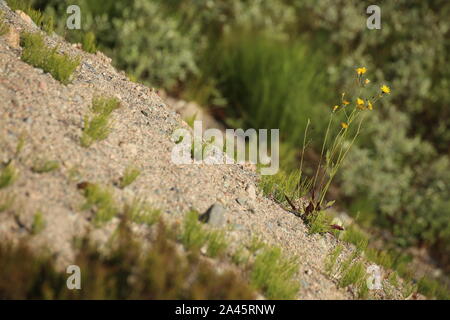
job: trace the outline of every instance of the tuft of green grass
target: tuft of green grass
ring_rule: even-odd
[[[43,214],[41,211],[39,211],[34,215],[31,229],[31,233],[34,235],[41,233],[45,228],[46,224]]]
[[[198,221],[199,215],[195,210],[190,210],[192,211],[187,212],[185,216],[184,221],[182,232],[180,236],[181,241],[185,247],[193,251],[198,251],[207,243],[208,239],[208,234],[203,228],[200,222]]]
[[[126,168],[124,174],[121,178],[119,182],[119,188],[123,189],[128,186],[132,184],[137,178],[140,175],[141,171],[137,168],[131,166]]]
[[[37,26],[49,34],[53,33],[54,29],[54,23],[53,16],[42,13],[40,10],[37,10],[32,7],[32,0],[7,0],[8,5],[13,11],[20,10],[27,14],[33,21]]]
[[[57,80],[64,84],[70,83],[71,76],[78,66],[80,62],[79,58],[72,58],[65,54],[58,53],[58,48],[56,47],[52,49],[46,46],[43,36],[38,33],[23,33],[21,36],[21,40],[23,48],[21,59],[26,62],[49,73]]]
[[[369,240],[367,236],[362,232],[358,230],[353,226],[355,225],[352,225],[347,228],[345,232],[343,233],[342,238],[343,241],[351,243],[355,245],[357,250],[361,252],[363,252],[367,248]]]
[[[32,172],[41,174],[42,173],[47,173],[55,170],[59,168],[59,164],[57,161],[53,160],[37,159],[39,160],[35,160],[35,162],[31,168]]]
[[[292,199],[297,199],[302,197],[306,195],[310,189],[312,181],[302,177],[302,172],[299,168],[299,170],[294,170],[287,174],[283,171],[279,171],[276,175],[267,175],[261,176],[261,179],[259,183],[259,188],[263,191],[264,195],[271,197],[279,203],[285,203],[286,201],[285,195]]]
[[[353,284],[357,284],[355,285],[361,284],[365,278],[366,273],[363,262],[358,261],[358,262],[353,263],[345,270],[344,270],[341,278],[339,282],[339,286],[342,287],[346,287]]]
[[[330,275],[332,274],[335,268],[336,263],[338,258],[342,252],[344,248],[342,245],[338,245],[333,250],[328,256],[325,262],[325,271]]]
[[[247,264],[249,260],[250,257],[249,254],[243,246],[239,246],[233,253],[231,257],[232,262],[236,265],[239,266],[243,264]]]
[[[298,270],[298,264],[295,258],[287,259],[282,256],[281,248],[276,247],[266,247],[255,258],[250,275],[250,281],[253,286],[263,292],[268,299],[293,299],[299,290],[299,286],[294,277]]]
[[[367,259],[377,264],[378,265],[382,266],[387,269],[391,269],[393,265],[393,259],[389,252],[383,250],[379,250],[372,248],[367,248],[365,251],[365,255]]]
[[[330,227],[333,219],[327,212],[323,211],[318,211],[311,213],[307,218],[307,222],[309,226],[309,234],[313,234],[317,233],[322,234],[331,231]]]
[[[86,148],[91,146],[95,141],[99,141],[104,140],[108,137],[111,129],[110,118],[108,115],[101,114],[97,115],[92,116],[94,117],[85,116],[84,121],[84,127],[82,135],[80,141],[81,145]]]
[[[9,33],[9,26],[4,23],[3,12],[0,12],[0,36],[2,36],[8,33]]]
[[[258,253],[257,252],[265,247],[265,243],[261,240],[259,236],[253,236],[248,246],[249,251],[254,254]]]
[[[86,202],[82,205],[82,210],[93,210],[94,214],[94,223],[98,226],[107,222],[108,222],[117,215],[119,211],[113,197],[112,191],[105,187],[100,186],[96,184],[88,184],[84,191],[84,195]]]
[[[138,199],[134,199],[130,204],[125,204],[125,213],[129,218],[133,222],[140,224],[144,224],[148,226],[152,226],[160,220],[161,214],[161,210],[153,208],[153,207],[144,201]]]
[[[392,272],[391,272],[388,278],[389,283],[394,287],[396,287],[396,289],[399,285],[399,280],[398,273],[394,271]]]
[[[10,163],[1,169],[0,170],[0,189],[6,188],[7,187],[14,183],[18,176],[18,172],[17,170],[12,163]]]
[[[0,195],[0,213],[1,213],[8,210],[12,207],[13,204],[15,199],[14,195],[1,192]]]
[[[118,98],[112,97],[111,97],[98,96],[93,98],[91,107],[91,111],[97,114],[107,115],[108,116],[114,111],[119,108],[120,108],[120,102]]]
[[[223,256],[226,250],[228,245],[227,244],[224,232],[220,230],[220,231],[214,230],[216,231],[211,231],[208,236],[207,243],[207,255],[213,258],[219,257]]]
[[[89,53],[96,53],[97,49],[96,42],[96,38],[94,33],[90,31],[83,35],[82,42],[82,46],[83,50]]]
[[[80,141],[81,145],[86,148],[92,145],[95,141],[99,141],[103,140],[107,138],[110,132],[111,128],[111,124],[110,117],[112,112],[120,107],[120,102],[117,98],[111,97],[94,97],[90,108],[94,115],[90,116],[86,115],[84,118],[84,127],[82,135]]]

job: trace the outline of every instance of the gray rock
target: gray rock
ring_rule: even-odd
[[[219,204],[214,204],[203,214],[199,217],[200,221],[207,223],[212,226],[215,227],[222,227],[224,226],[226,222],[225,213],[226,211],[224,207]]]

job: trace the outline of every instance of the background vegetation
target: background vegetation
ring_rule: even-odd
[[[281,160],[284,171],[290,172],[298,166],[306,120],[311,118],[311,147],[305,162],[317,159],[327,121],[325,116],[333,104],[331,97],[352,85],[354,68],[365,65],[373,77],[372,82],[388,82],[392,88],[391,98],[374,106],[377,110],[367,120],[368,125],[344,164],[332,194],[346,204],[366,225],[387,230],[397,247],[424,246],[430,249],[444,268],[450,269],[450,138],[449,121],[450,111],[449,25],[450,3],[444,0],[429,1],[413,0],[381,1],[382,30],[366,29],[366,9],[370,2],[355,0],[224,0],[210,1],[180,0],[97,0],[35,0],[32,5],[58,17],[64,16],[68,4],[79,4],[82,9],[82,31],[69,31],[64,28],[65,19],[57,18],[56,30],[72,41],[83,42],[95,35],[98,48],[112,57],[115,64],[143,82],[166,89],[171,95],[196,100],[229,126],[264,128],[280,128],[283,140]]]

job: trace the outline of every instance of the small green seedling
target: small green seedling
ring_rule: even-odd
[[[220,257],[225,253],[227,247],[227,243],[226,241],[224,232],[215,230],[216,231],[211,231],[208,236],[207,245],[207,255],[213,258]]]
[[[294,277],[298,270],[298,263],[295,257],[288,259],[283,256],[280,248],[276,247],[265,247],[256,257],[251,270],[250,279],[251,284],[256,288],[260,290],[270,299],[293,299],[299,290],[299,286]]]
[[[120,102],[117,98],[113,97],[105,97],[99,96],[92,99],[91,111],[97,114],[105,115],[109,116],[112,112],[119,108],[120,108]]]
[[[352,263],[347,270],[344,270],[342,277],[339,282],[339,286],[342,287],[346,287],[353,284],[360,284],[363,280],[366,274],[365,267],[364,269],[364,265],[362,262],[358,261],[359,262]]]
[[[120,179],[119,184],[119,188],[123,189],[128,186],[132,184],[137,178],[140,174],[142,172],[138,169],[134,167],[131,166],[126,168],[123,177]]]
[[[82,210],[92,210],[94,213],[94,221],[97,226],[101,225],[108,222],[112,219],[117,215],[119,211],[113,197],[112,191],[107,188],[100,186],[96,184],[88,184],[84,190],[84,196],[86,201],[82,207]]]
[[[12,163],[10,163],[4,167],[0,170],[0,189],[6,188],[7,187],[14,183],[18,176],[18,172]]]
[[[335,268],[336,263],[338,258],[341,254],[344,248],[342,245],[339,245],[330,253],[325,262],[325,271],[330,275],[332,274]]]
[[[82,46],[83,50],[89,53],[96,53],[97,49],[96,44],[96,38],[94,33],[90,31],[83,35],[82,44]]]
[[[47,173],[55,170],[59,168],[59,163],[56,161],[52,160],[48,160],[38,159],[40,160],[36,160],[31,169],[33,171],[32,172],[41,174],[43,173]]]
[[[207,243],[208,239],[208,233],[204,230],[202,225],[198,220],[199,216],[197,211],[191,210],[185,215],[182,233],[181,234],[180,239],[184,246],[189,249],[194,251],[198,251]]]
[[[33,220],[33,221],[31,229],[31,233],[34,235],[41,233],[45,228],[46,224],[44,217],[42,212],[39,211],[34,215]]]
[[[129,204],[125,205],[125,214],[134,222],[140,224],[144,224],[148,226],[152,226],[160,220],[161,210],[154,208],[147,203],[139,199],[135,199]]]

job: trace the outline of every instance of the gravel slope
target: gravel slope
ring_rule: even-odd
[[[301,265],[299,275],[301,286],[298,299],[353,299],[353,293],[344,289],[338,289],[335,281],[323,273],[323,260],[337,243],[332,236],[309,235],[302,221],[259,193],[254,196],[258,177],[252,169],[236,165],[173,165],[169,159],[174,144],[169,137],[176,128],[189,128],[172,108],[164,103],[154,90],[128,80],[126,76],[112,67],[108,58],[101,54],[88,54],[65,42],[58,36],[47,37],[48,46],[59,45],[60,51],[83,58],[71,84],[64,86],[50,76],[20,60],[21,49],[9,46],[5,38],[0,39],[0,160],[5,162],[12,158],[21,135],[26,137],[25,147],[14,163],[20,171],[20,177],[8,191],[16,194],[16,205],[8,212],[0,214],[0,238],[16,239],[28,235],[35,212],[41,209],[47,223],[45,231],[32,237],[36,246],[48,245],[55,254],[60,265],[68,264],[72,257],[72,238],[92,228],[90,212],[79,210],[84,200],[76,186],[78,182],[87,181],[110,185],[120,177],[127,166],[132,164],[142,169],[142,173],[134,183],[124,190],[114,188],[115,197],[120,203],[138,196],[163,209],[165,219],[178,222],[184,213],[192,207],[203,213],[213,204],[220,203],[226,208],[227,235],[233,244],[244,242],[258,234],[267,242],[281,246],[287,254],[298,255]],[[109,137],[87,149],[80,146],[79,140],[83,126],[83,117],[87,112],[93,96],[99,94],[115,96],[122,101],[122,107],[113,113],[114,125]],[[41,157],[58,161],[61,167],[56,171],[44,174],[33,173],[30,169],[35,159]],[[37,31],[36,27],[25,22],[8,10],[5,17],[15,30]],[[94,232],[100,241],[105,241],[118,223],[116,219]],[[74,178],[75,169],[80,175]]]

